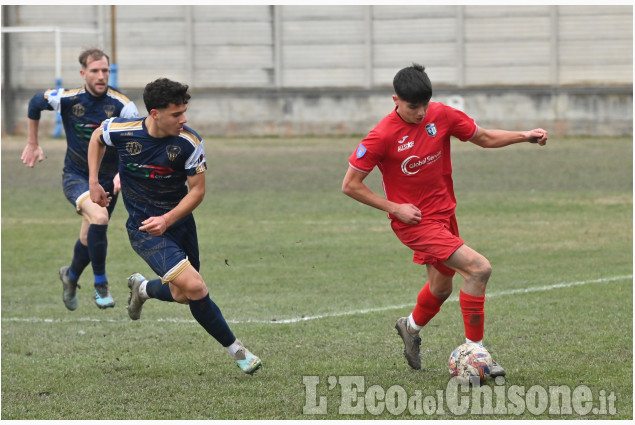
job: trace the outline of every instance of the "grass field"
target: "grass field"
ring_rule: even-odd
[[[397,318],[409,314],[425,277],[425,269],[411,262],[411,252],[394,237],[384,214],[342,196],[339,186],[358,138],[256,139],[206,139],[208,196],[196,212],[204,279],[236,334],[263,360],[264,366],[255,376],[243,375],[222,348],[194,322],[186,306],[149,301],[139,322],[131,322],[126,315],[127,278],[133,271],[154,276],[129,245],[124,228],[126,213],[121,199],[109,228],[108,274],[116,308],[100,312],[93,303],[90,269],[82,275],[78,309],[72,313],[63,307],[57,269],[69,262],[80,221],[61,192],[61,177],[64,143],[58,139],[42,142],[48,159],[29,170],[20,161],[23,139],[2,138],[2,419],[430,419],[633,418],[633,278],[632,138],[571,138],[550,140],[547,148],[525,145],[486,151],[471,144],[453,143],[453,161],[460,233],[469,245],[489,258],[493,266],[486,306],[486,345],[508,373],[504,382],[489,380],[484,387],[462,395],[471,404],[464,410],[451,407],[452,391],[448,386],[447,359],[453,348],[463,342],[463,327],[456,295],[460,281],[455,277],[455,293],[422,333],[423,370],[409,370],[402,355],[403,346],[393,327]],[[566,410],[567,396],[553,400],[554,387],[572,394],[573,410]],[[381,190],[377,170],[368,179],[373,189]],[[493,411],[486,406],[487,391],[495,395]]]

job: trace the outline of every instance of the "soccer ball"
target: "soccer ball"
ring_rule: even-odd
[[[466,343],[457,347],[451,354],[449,358],[449,374],[461,384],[468,384],[474,380],[478,379],[481,384],[489,377],[492,367],[492,357],[486,348],[474,343]]]

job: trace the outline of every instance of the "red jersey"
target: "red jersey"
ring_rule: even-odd
[[[359,171],[369,174],[376,165],[382,174],[384,190],[388,200],[399,204],[410,203],[421,209],[422,219],[447,218],[455,214],[456,200],[453,189],[452,168],[450,153],[450,135],[466,142],[475,136],[478,128],[475,121],[462,112],[438,102],[431,102],[421,124],[411,124],[404,122],[395,110],[382,119],[378,124],[359,145],[356,151],[352,153],[349,159],[350,166]],[[407,226],[394,217],[389,214],[396,224]]]

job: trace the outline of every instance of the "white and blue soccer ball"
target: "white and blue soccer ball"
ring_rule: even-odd
[[[493,363],[492,358],[487,349],[480,345],[475,343],[466,343],[457,347],[451,354],[449,358],[449,374],[461,384],[477,383],[483,383],[490,375]]]

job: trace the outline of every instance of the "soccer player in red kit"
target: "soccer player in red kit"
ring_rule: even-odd
[[[413,262],[427,266],[428,281],[418,295],[416,304],[410,316],[399,318],[395,326],[404,343],[404,356],[412,369],[421,369],[419,331],[439,312],[441,306],[451,293],[454,273],[458,273],[465,279],[458,295],[465,328],[466,341],[482,345],[484,330],[484,306],[486,285],[491,273],[490,263],[485,257],[465,244],[459,235],[455,214],[456,200],[453,188],[450,143],[451,136],[463,141],[468,141],[484,148],[498,148],[517,143],[527,142],[545,145],[548,137],[547,131],[539,128],[529,131],[486,130],[480,127],[463,112],[437,102],[430,102],[432,95],[431,84],[423,66],[415,64],[399,71],[393,79],[395,109],[380,121],[349,157],[349,167],[342,184],[342,191],[353,199],[388,213],[393,231],[402,242],[414,251]],[[385,197],[376,194],[363,181],[376,165],[382,174]],[[491,376],[505,376],[505,370],[495,362]]]

